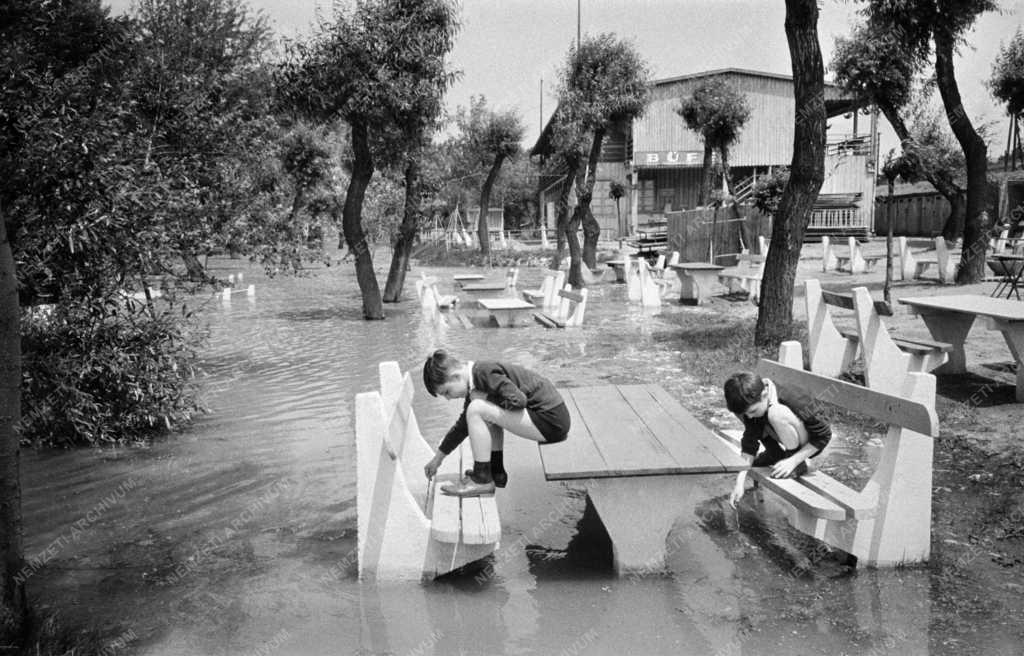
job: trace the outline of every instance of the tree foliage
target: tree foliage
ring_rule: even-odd
[[[681,103],[676,111],[682,117],[688,128],[701,136],[705,146],[704,169],[700,197],[700,203],[706,203],[710,198],[712,175],[712,152],[719,151],[725,177],[731,188],[731,178],[728,168],[728,153],[730,148],[739,138],[743,127],[751,116],[751,109],[745,94],[739,91],[724,78],[714,77],[702,83],[688,96],[681,99]]]
[[[612,126],[625,124],[642,115],[649,98],[650,69],[633,44],[609,33],[584,38],[578,47],[571,47],[559,75],[557,122],[555,144],[568,175],[569,185],[574,185],[578,203],[571,218],[559,207],[560,226],[569,246],[571,261],[569,280],[575,287],[584,283],[580,267],[582,262],[592,269],[596,264],[596,249],[601,229],[590,209],[599,157],[605,135]],[[581,253],[576,242],[576,230],[581,224],[584,232],[584,245]]]
[[[998,100],[1006,104],[1010,115],[1017,115],[1024,111],[1024,35],[1019,28],[1009,43],[1002,46],[992,67],[992,72],[988,85],[993,96]]]
[[[411,143],[417,151],[440,116],[444,93],[456,76],[445,65],[458,28],[454,7],[446,0],[375,0],[358,3],[350,9],[338,8],[332,19],[321,23],[316,35],[308,42],[292,42],[278,71],[278,89],[283,106],[322,124],[341,118],[351,127],[352,155],[349,184],[343,214],[343,231],[350,250],[354,254],[357,278],[362,294],[364,316],[368,319],[383,319],[382,297],[373,269],[372,258],[362,222],[363,202],[377,162],[406,167]]]

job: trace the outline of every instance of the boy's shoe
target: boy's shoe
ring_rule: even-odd
[[[499,472],[492,472],[493,482],[497,488],[505,488],[507,484],[508,476],[506,472],[503,471]],[[471,468],[464,471],[464,479],[471,479],[473,471]]]
[[[491,481],[486,483],[478,483],[468,476],[455,483],[449,483],[442,486],[441,491],[444,494],[449,496],[468,497],[493,496],[495,492],[495,482]]]

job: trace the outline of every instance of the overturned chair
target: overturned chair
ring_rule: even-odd
[[[426,480],[423,468],[434,452],[421,435],[412,408],[413,384],[409,373],[402,374],[396,361],[379,364],[380,390],[357,394],[355,401],[357,476],[358,563],[360,579],[387,580],[407,580],[428,579],[445,574],[487,556],[499,547],[501,527],[494,497],[460,498],[441,494],[438,489],[445,482],[457,479],[463,470],[472,466],[472,458],[466,445],[450,454],[433,480]]]

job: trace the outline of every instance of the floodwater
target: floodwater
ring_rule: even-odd
[[[535,368],[561,385],[654,381],[682,399],[684,372],[667,316],[708,310],[670,305],[659,316],[626,303],[624,286],[606,283],[592,288],[585,327],[578,330],[463,328],[424,318],[415,300],[386,307],[387,321],[365,322],[351,264],[311,271],[309,277],[268,277],[241,262],[223,261],[216,272],[244,271],[256,298],[236,295],[229,306],[210,300],[211,341],[203,363],[211,411],[186,431],[149,446],[26,455],[22,475],[27,554],[35,559],[27,585],[36,602],[68,621],[94,625],[112,640],[104,653],[163,655],[305,654],[691,654],[725,656],[744,654],[888,654],[1019,653],[1007,628],[993,617],[976,616],[978,641],[967,646],[948,636],[930,597],[937,583],[925,568],[851,571],[796,535],[768,505],[734,512],[724,501],[733,479],[728,475],[709,487],[698,517],[682,518],[670,538],[668,573],[618,579],[612,574],[608,540],[587,509],[582,488],[544,481],[535,445],[515,438],[506,441],[510,486],[498,495],[504,546],[480,566],[428,583],[369,584],[357,580],[354,394],[375,388],[378,361],[394,360],[413,373],[417,391],[414,407],[425,437],[437,441],[460,410],[459,403],[430,398],[422,389],[417,368],[431,349],[443,346],[472,359],[508,359]],[[525,269],[519,286],[538,286],[540,269]],[[872,457],[836,444],[834,459]],[[426,269],[447,282],[455,269]],[[687,541],[685,532],[697,529],[706,539]]]

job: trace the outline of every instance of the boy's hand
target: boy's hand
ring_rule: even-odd
[[[741,500],[745,493],[745,485],[741,483],[736,485],[730,495],[729,499],[730,505],[735,509],[737,505],[740,500]]]
[[[436,474],[439,467],[445,455],[439,452],[424,466],[424,472],[428,480],[433,478]]]
[[[771,478],[792,478],[795,470],[801,464],[792,457],[791,457],[783,459],[772,465],[771,472]]]

